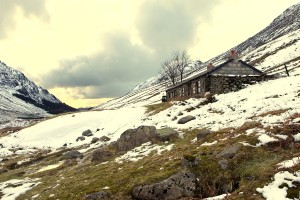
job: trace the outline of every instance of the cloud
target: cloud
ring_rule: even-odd
[[[63,87],[74,87],[91,88],[88,90],[86,89],[81,92],[87,98],[114,97],[126,93],[133,87],[140,82],[158,73],[160,67],[158,62],[148,50],[141,46],[133,45],[125,34],[116,34],[107,39],[105,51],[103,52],[99,52],[95,55],[78,57],[73,59],[65,60],[61,61],[58,69],[53,70],[43,78],[42,83],[46,88]]]
[[[215,4],[219,1],[217,0],[189,0],[191,1],[175,0],[164,1],[156,0],[148,1],[140,8],[139,18],[137,18],[137,28],[144,43],[148,46],[155,49],[157,51],[164,51],[171,52],[175,50],[186,49],[193,43],[196,32],[201,20],[209,20],[210,16],[210,11]]]
[[[1,28],[0,35],[0,39],[5,37],[10,30],[14,28],[15,22],[15,16],[17,12],[18,9],[21,9],[25,17],[29,17],[34,16],[42,19],[45,20],[49,17],[45,8],[45,1],[47,0],[0,0],[0,30]]]
[[[105,40],[101,46],[104,51],[100,51],[92,55],[81,56],[71,59],[62,60],[58,69],[53,70],[43,78],[42,85],[48,88],[60,87],[77,88],[82,88],[79,94],[87,98],[100,98],[104,97],[108,98],[120,96],[130,91],[137,84],[153,76],[156,76],[161,69],[160,63],[171,55],[173,51],[187,49],[194,41],[200,21],[204,20],[204,16],[209,16],[209,11],[218,0],[205,1],[193,0],[189,1],[177,0],[169,0],[165,1],[154,0],[150,1],[146,1],[139,7],[139,11],[133,25],[142,44],[131,44],[132,37],[130,33],[122,32],[106,35]]]

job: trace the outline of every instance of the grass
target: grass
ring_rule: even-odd
[[[172,105],[172,103],[168,102],[162,102],[162,103],[150,105],[147,105],[146,108],[147,108],[146,113],[150,116],[154,115],[171,107]]]
[[[217,154],[227,147],[238,143],[244,141],[254,145],[258,143],[257,137],[254,133],[250,135],[243,134],[249,129],[257,127],[263,128],[260,122],[254,121],[245,122],[241,127],[235,128],[227,128],[212,133],[206,136],[203,140],[190,143],[202,130],[198,129],[188,130],[182,130],[184,133],[184,137],[173,141],[175,145],[171,151],[165,151],[160,155],[153,154],[136,162],[115,163],[113,158],[106,164],[91,162],[91,152],[78,164],[75,162],[67,162],[57,168],[42,172],[36,173],[29,173],[46,165],[57,163],[60,159],[60,155],[66,150],[52,154],[47,154],[41,159],[35,159],[32,163],[24,165],[0,175],[0,182],[15,178],[22,179],[26,177],[35,178],[40,178],[42,183],[17,198],[20,199],[31,199],[32,195],[40,194],[37,199],[58,199],[62,200],[73,199],[82,199],[85,195],[103,190],[104,187],[109,187],[108,192],[114,195],[112,199],[131,199],[131,192],[133,188],[139,185],[152,184],[164,180],[174,174],[181,171],[193,171],[199,178],[202,194],[199,198],[221,194],[227,192],[233,193],[227,199],[262,199],[262,196],[256,192],[256,188],[261,187],[271,182],[271,179],[278,170],[276,164],[299,155],[298,149],[289,147],[285,148],[281,145],[269,145],[255,148],[241,145],[240,149],[232,159],[228,159],[228,168],[222,169],[218,163]],[[191,161],[199,158],[199,164],[192,167],[185,167],[180,164],[183,157]],[[273,129],[274,133],[282,132],[287,128],[283,125]],[[288,189],[288,196],[292,198],[297,194],[296,189]],[[214,146],[200,146],[205,142],[212,142],[219,141]],[[162,109],[163,105],[154,105],[151,110],[156,111]],[[296,166],[287,170],[292,172],[300,170],[300,166]],[[9,160],[6,164],[17,162],[22,157],[16,157],[15,160]],[[295,115],[290,120],[300,115]],[[52,194],[56,194],[52,197],[48,197]],[[299,185],[295,188],[299,189]]]
[[[281,115],[281,114],[286,112],[290,110],[291,109],[277,109],[279,110],[274,110],[265,112],[260,114],[254,117],[264,117],[269,115],[276,116]]]

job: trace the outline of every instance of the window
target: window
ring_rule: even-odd
[[[196,83],[192,83],[192,94],[196,94]]]
[[[199,79],[198,84],[198,93],[201,93],[201,81]]]

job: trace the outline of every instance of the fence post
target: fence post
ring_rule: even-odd
[[[289,74],[286,64],[284,64],[285,70],[288,77],[289,75]]]

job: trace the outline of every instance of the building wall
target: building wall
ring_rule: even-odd
[[[256,71],[252,69],[240,62],[231,62],[224,66],[220,69],[212,73],[215,74],[234,75],[258,75],[260,74]]]
[[[207,79],[204,77],[200,77],[196,79],[181,85],[177,87],[166,91],[168,99],[180,98],[191,97],[200,97],[204,96],[205,92],[207,92],[209,88],[208,85],[208,79]]]
[[[247,76],[243,77],[237,76],[210,76],[209,78],[210,82],[210,86],[209,89],[212,94],[216,94],[227,93],[232,91],[236,91],[241,89],[245,87],[245,84],[253,84],[256,82],[262,81],[264,77],[260,76]]]

